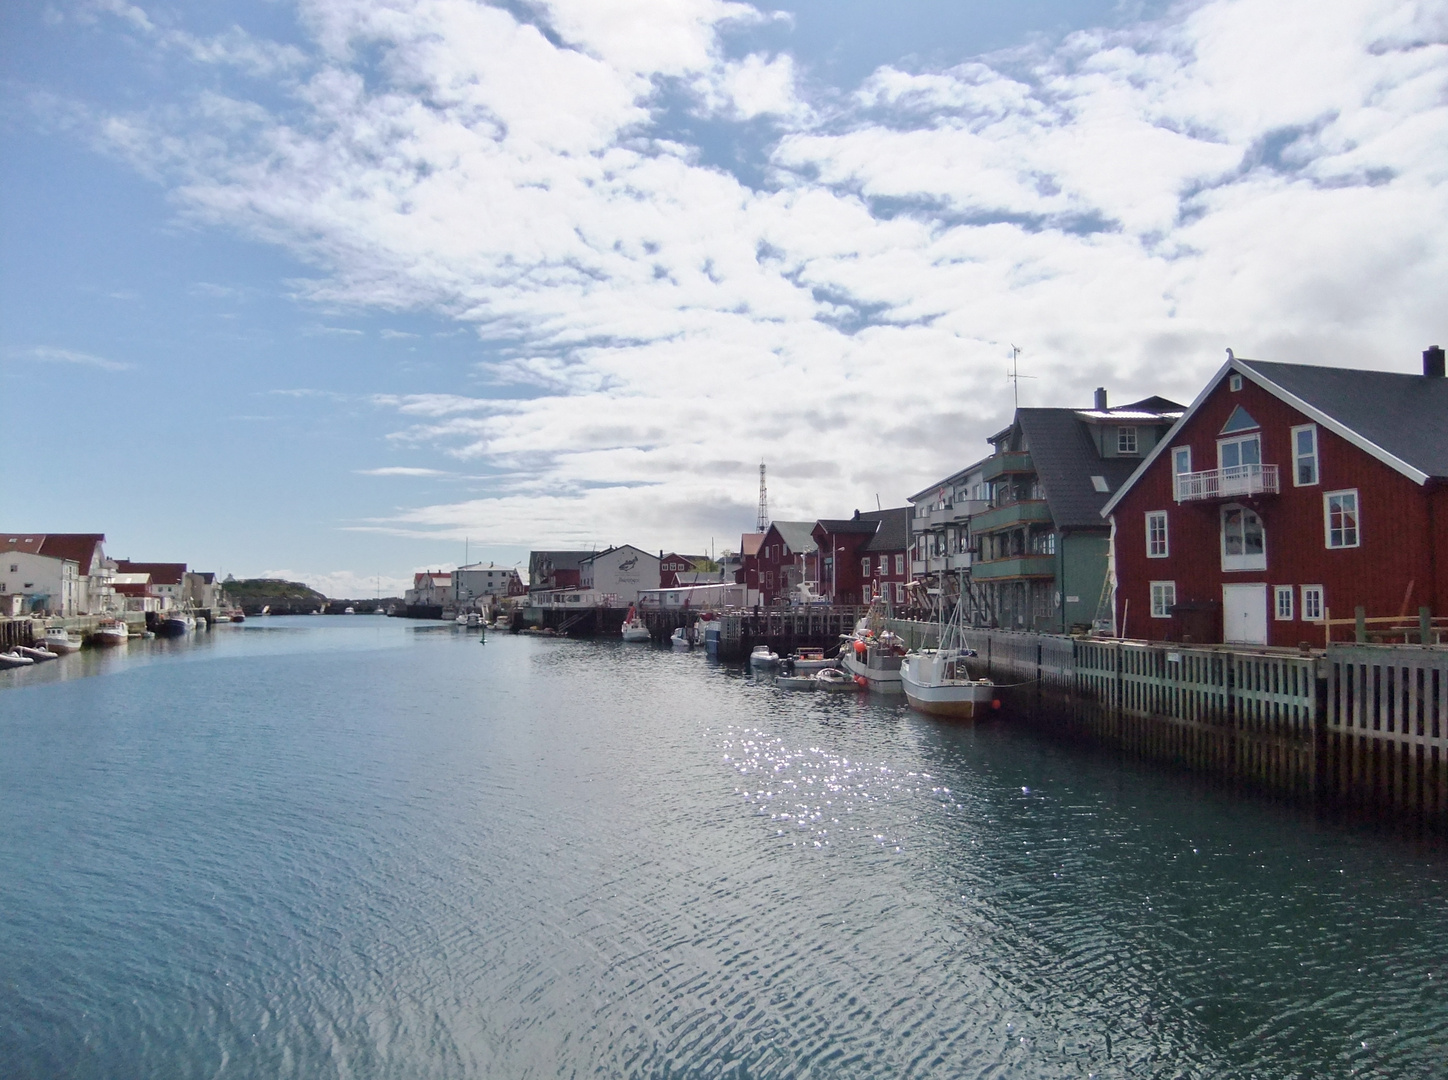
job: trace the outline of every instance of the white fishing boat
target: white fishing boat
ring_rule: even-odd
[[[826,668],[815,673],[813,677],[819,689],[826,690],[849,691],[856,691],[860,689],[853,677],[836,668]]]
[[[629,607],[625,620],[621,627],[621,635],[624,642],[638,643],[650,641],[651,637],[648,627],[638,618],[634,606]]]
[[[68,631],[63,627],[47,627],[43,641],[44,646],[51,651],[58,654],[66,654],[76,652],[81,648],[81,644],[70,637]]]
[[[356,613],[355,607],[351,606],[347,606],[344,610],[344,615],[355,615]]]
[[[9,652],[0,653],[0,670],[7,669],[33,666],[35,662],[32,658],[22,655],[18,652],[13,650]]]
[[[689,630],[681,626],[675,628],[671,635],[670,642],[673,649],[678,650],[688,650],[692,648],[693,642],[691,639]]]
[[[781,675],[775,677],[775,685],[783,690],[792,691],[813,691],[819,689],[820,685],[814,674],[802,675]]]
[[[908,701],[913,708],[930,715],[965,720],[977,720],[1000,708],[996,685],[989,679],[971,677],[969,663],[977,654],[965,646],[963,630],[963,601],[958,601],[948,622],[942,621],[938,635],[939,648],[910,651],[901,667],[901,682]],[[937,609],[943,612],[945,600],[942,596]]]
[[[112,618],[102,620],[92,635],[93,644],[104,647],[108,647],[126,644],[129,640],[129,630],[123,621]]]
[[[775,667],[779,661],[779,656],[766,644],[761,644],[754,647],[748,659],[752,667]]]
[[[875,692],[890,694],[902,692],[900,670],[906,651],[904,642],[885,626],[885,614],[877,596],[865,618],[861,619],[853,635],[842,635],[839,662],[844,671],[855,679],[856,683]]]

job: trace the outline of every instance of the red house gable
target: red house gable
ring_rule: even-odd
[[[774,521],[762,537],[756,560],[762,603],[767,604],[790,602],[793,587],[804,581],[818,582],[819,578],[817,559],[818,548],[811,534],[815,523],[806,521],[796,522]]]
[[[1102,512],[1112,520],[1116,588],[1113,613],[1118,634],[1145,639],[1292,646],[1324,643],[1323,618],[1348,619],[1361,606],[1369,618],[1415,615],[1422,604],[1441,616],[1448,608],[1448,381],[1441,376],[1441,350],[1436,374],[1414,376],[1232,359]]]
[[[872,596],[879,595],[895,603],[904,603],[903,589],[910,579],[908,554],[910,506],[891,510],[860,513],[849,519],[821,519],[815,523],[812,535],[819,549],[821,591],[838,604],[869,603]]]

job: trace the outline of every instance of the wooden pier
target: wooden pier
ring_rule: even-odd
[[[1007,712],[1045,730],[1270,791],[1448,827],[1448,647],[1341,643],[1309,652],[1236,646],[1197,646],[966,629],[965,642],[979,654],[978,672],[999,682]],[[935,626],[900,620],[889,625],[914,647],[934,645]]]

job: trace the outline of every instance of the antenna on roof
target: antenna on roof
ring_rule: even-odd
[[[877,492],[877,511],[882,510],[881,500],[879,495]]]
[[[760,488],[756,531],[761,533],[765,531],[768,521],[766,477],[766,468],[765,463],[761,461],[760,470]]]
[[[1018,370],[1018,357],[1022,350],[1012,344],[1012,365],[1006,376],[1013,382],[1013,400],[1015,409],[1019,410],[1019,379],[1024,378],[1033,379],[1035,376],[1021,375]]]

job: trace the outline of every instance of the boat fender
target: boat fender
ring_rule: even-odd
[[[856,685],[862,688],[868,688],[868,681],[864,676],[858,675],[854,679]]]
[[[857,640],[854,644],[854,648],[857,654],[861,654],[867,651],[866,642]]]
[[[994,699],[992,702],[992,708],[995,710],[999,710],[1001,707],[1001,703],[1000,699]]]

